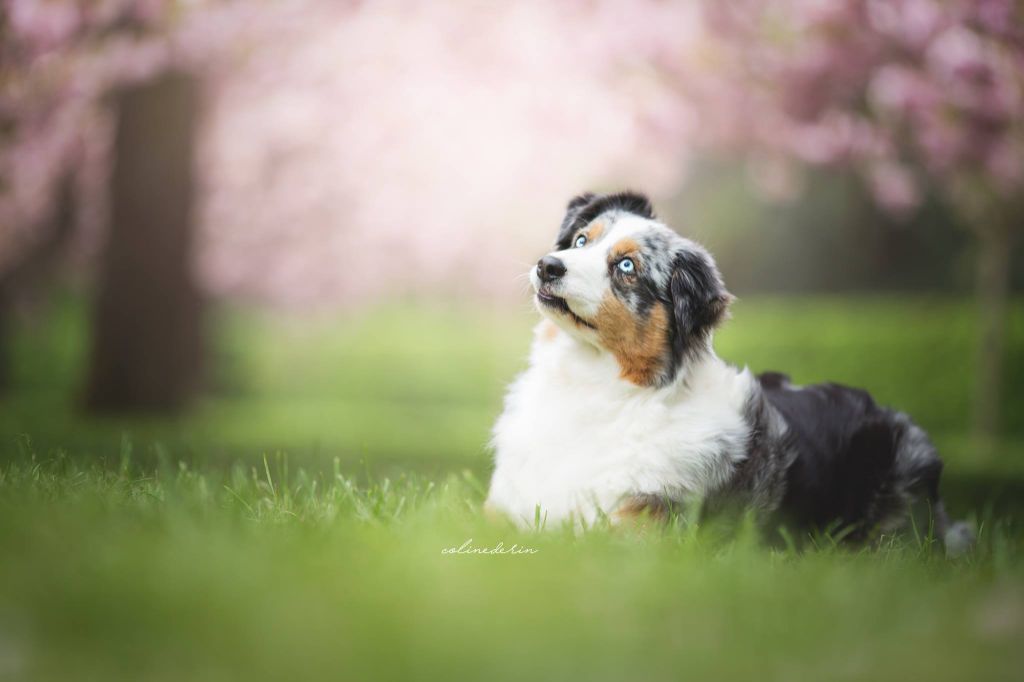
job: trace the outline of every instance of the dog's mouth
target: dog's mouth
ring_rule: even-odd
[[[536,294],[537,300],[547,307],[558,311],[569,317],[578,325],[591,329],[597,329],[591,323],[577,315],[570,309],[566,300],[542,290],[538,290]]]

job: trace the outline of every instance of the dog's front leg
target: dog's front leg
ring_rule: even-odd
[[[662,525],[668,522],[673,516],[682,512],[682,503],[660,495],[645,493],[628,495],[618,506],[611,516],[611,520],[614,525],[640,528],[644,528],[650,524]]]

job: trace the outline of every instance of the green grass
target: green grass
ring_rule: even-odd
[[[42,320],[16,338],[16,388],[9,400],[0,400],[0,434],[29,433],[42,453],[59,450],[115,456],[124,432],[146,447],[159,442],[173,457],[205,462],[250,458],[281,450],[308,466],[340,457],[346,466],[418,468],[436,472],[467,467],[483,476],[488,466],[485,445],[506,383],[523,368],[536,315],[525,306],[492,310],[440,305],[398,305],[314,320],[287,316],[231,312],[213,317],[211,392],[192,413],[180,418],[84,419],[75,407],[87,353],[85,312],[74,300],[65,302],[51,319]],[[937,438],[948,458],[971,467],[979,463],[964,436],[969,425],[974,340],[972,307],[964,301],[921,298],[761,298],[737,303],[733,317],[718,334],[716,345],[722,357],[755,370],[782,369],[800,383],[832,379],[868,388],[880,401],[905,409]],[[997,457],[979,464],[1024,468],[1024,303],[1013,307],[1003,420],[1007,436]],[[9,437],[0,444],[0,458],[11,447]]]
[[[863,552],[838,550],[827,544],[802,554],[761,548],[746,533],[727,540],[682,523],[663,532],[596,529],[578,537],[559,530],[539,535],[485,523],[479,516],[483,484],[469,473],[430,480],[407,476],[362,487],[343,474],[287,470],[283,457],[207,474],[170,463],[137,471],[128,453],[118,466],[86,466],[68,459],[40,463],[27,460],[0,469],[0,635],[0,675],[39,679],[647,679],[787,679],[944,680],[1019,679],[1024,661],[1024,594],[1019,535],[1003,521],[983,519],[978,551],[962,560],[947,560],[925,540],[893,540]],[[538,551],[527,555],[445,555],[471,537],[475,547],[518,544]]]
[[[88,418],[74,408],[85,359],[84,311],[72,300],[16,338],[15,390],[0,402],[0,679],[489,679],[1024,680],[1024,446],[1024,306],[1014,306],[1004,421],[1007,434],[992,454],[981,455],[967,436],[973,335],[971,307],[955,300],[895,299],[759,299],[741,302],[716,343],[722,356],[758,369],[784,368],[800,383],[830,378],[868,387],[882,400],[908,410],[935,435],[948,463],[944,489],[954,515],[973,518],[981,530],[977,551],[950,561],[925,537],[904,536],[863,551],[837,550],[826,537],[802,553],[760,546],[748,532],[723,533],[681,522],[663,531],[594,530],[579,536],[557,529],[538,535],[487,522],[479,515],[490,465],[484,445],[507,381],[523,366],[533,317],[529,312],[404,304],[320,321],[227,311],[214,318],[214,367],[209,394],[194,411],[180,417]],[[443,555],[471,538],[477,548],[516,543],[538,550],[534,555]]]

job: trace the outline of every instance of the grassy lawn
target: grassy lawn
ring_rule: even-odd
[[[825,539],[805,553],[761,548],[749,537],[681,523],[667,530],[528,533],[484,522],[478,513],[490,470],[484,445],[506,382],[523,366],[532,314],[439,306],[396,306],[315,321],[228,312],[217,315],[210,395],[192,413],[178,418],[84,418],[74,408],[84,357],[83,312],[71,301],[16,341],[16,389],[0,408],[0,679],[503,679],[1024,680],[1024,305],[1015,305],[1005,410],[1006,438],[987,456],[974,451],[968,438],[972,332],[970,306],[945,300],[897,299],[760,299],[741,302],[716,343],[722,356],[758,369],[785,369],[800,383],[829,378],[868,387],[881,400],[907,409],[934,435],[948,463],[945,488],[951,510],[980,524],[980,546],[968,557],[947,561],[926,537],[896,537],[869,551],[836,550]],[[499,556],[444,554],[471,538],[474,547],[520,544],[537,553]]]
[[[646,535],[598,530],[577,539],[560,532],[539,536],[484,524],[477,515],[483,484],[473,477],[454,475],[434,481],[408,477],[363,487],[341,474],[285,474],[275,462],[216,475],[170,466],[136,473],[126,458],[124,468],[90,469],[67,461],[38,466],[7,466],[0,479],[0,617],[0,662],[10,674],[40,679],[402,679],[921,679],[942,680],[1019,679],[1024,661],[1024,591],[1019,536],[1003,522],[986,520],[976,555],[950,563],[926,545],[908,541],[861,554],[823,548],[800,555],[758,548],[750,539],[723,540],[685,526]],[[538,552],[520,555],[444,555],[441,551],[472,539],[475,547],[520,544]]]

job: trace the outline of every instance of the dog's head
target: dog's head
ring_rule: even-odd
[[[679,235],[656,220],[649,200],[641,194],[626,192],[607,195],[584,194],[571,199],[556,240],[556,250],[541,258],[529,276],[536,292],[535,303],[540,312],[573,337],[615,355],[624,378],[640,386],[662,386],[672,381],[686,362],[709,350],[711,332],[725,317],[732,297],[726,290],[713,259],[703,247]]]

